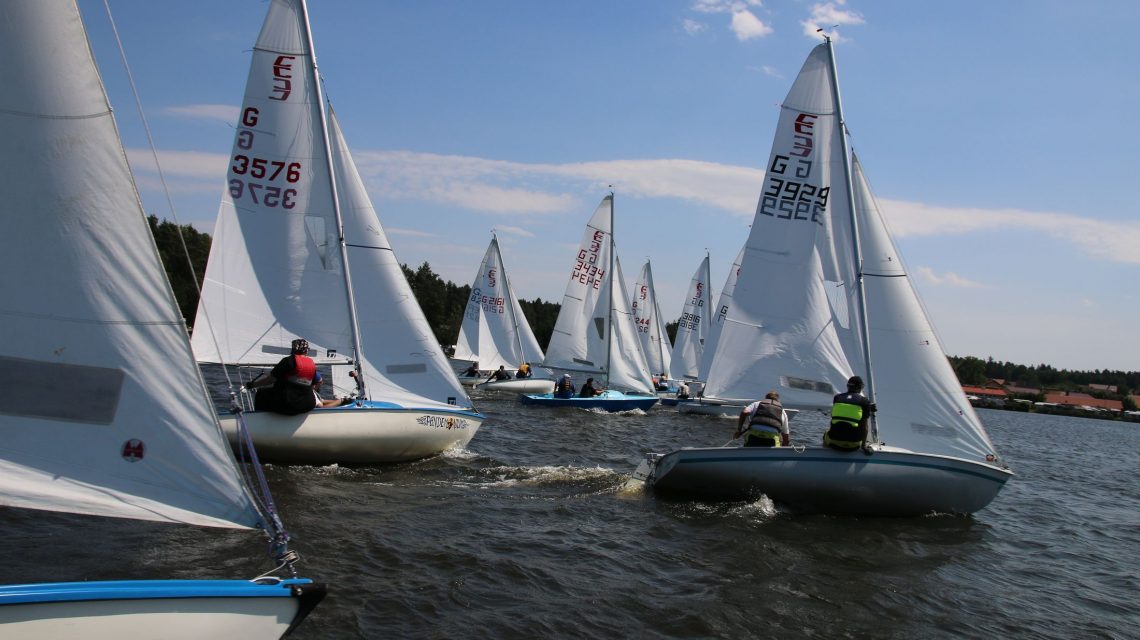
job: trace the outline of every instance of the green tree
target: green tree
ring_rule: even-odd
[[[156,216],[150,215],[148,220],[157,249],[184,320],[188,324],[193,322],[198,303],[198,290],[203,279],[211,243],[211,237],[207,234],[199,232],[189,225],[178,225],[165,220],[160,222]],[[186,245],[183,249],[183,239]]]

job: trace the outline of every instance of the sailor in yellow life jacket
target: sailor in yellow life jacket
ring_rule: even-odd
[[[848,392],[834,395],[830,426],[823,439],[825,445],[840,450],[853,451],[865,445],[868,434],[868,420],[876,410],[875,404],[862,394],[863,382],[859,376],[852,376],[847,383]]]
[[[775,391],[769,391],[764,398],[745,407],[740,413],[734,439],[748,432],[743,446],[750,447],[757,446],[770,447],[789,446],[790,435],[788,418],[779,400],[779,394]]]

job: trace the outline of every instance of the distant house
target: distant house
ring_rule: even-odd
[[[1104,409],[1119,412],[1123,410],[1123,401],[1115,400],[1099,399],[1087,394],[1070,392],[1047,392],[1045,395],[1045,402],[1054,404],[1075,407],[1090,407],[1096,409]]]
[[[1029,387],[1021,387],[1010,385],[1008,385],[1003,388],[1011,395],[1037,395],[1041,393],[1041,389]]]
[[[1113,393],[1117,393],[1117,385],[1087,384],[1087,388],[1098,391]]]
[[[963,385],[962,388],[967,395],[972,395],[981,398],[1000,399],[1004,400],[1008,395],[1005,389],[986,386],[982,387],[975,386]]]

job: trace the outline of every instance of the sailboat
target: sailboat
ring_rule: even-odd
[[[713,365],[713,359],[731,304],[746,247],[742,247],[731,267],[716,305],[710,314],[708,331],[698,370],[697,380],[707,381],[710,377]],[[681,413],[711,415],[738,415],[746,404],[728,403],[711,398],[705,399],[703,390],[677,410]],[[790,418],[796,410],[787,410]]]
[[[668,333],[666,321],[660,310],[653,280],[651,262],[648,258],[633,286],[633,298],[630,306],[638,333],[642,349],[653,376],[651,380],[663,406],[675,406],[678,401],[676,397],[677,387],[671,385],[668,372],[670,366],[672,347]]]
[[[255,497],[227,445],[190,348],[185,327],[150,233],[78,8],[73,0],[29,0],[6,3],[0,26],[0,80],[7,89],[0,98],[0,127],[4,140],[4,171],[0,172],[5,230],[20,237],[5,254],[26,272],[1,280],[2,378],[9,393],[0,410],[0,506],[208,527],[267,530],[280,569],[292,570],[294,559],[267,491]],[[163,638],[279,638],[291,631],[324,596],[325,587],[306,579],[265,576],[251,580],[128,580],[0,585],[0,633],[5,639],[118,638],[161,633]]]
[[[670,377],[675,380],[698,381],[699,367],[705,347],[709,328],[708,316],[712,308],[710,284],[711,280],[709,257],[708,252],[694,273],[678,323],[671,360]]]
[[[245,412],[246,421],[264,461],[308,464],[401,462],[425,457],[468,444],[482,422],[447,361],[411,291],[369,199],[332,108],[326,111],[304,0],[273,0],[256,43],[203,286],[192,343],[200,363],[269,367],[288,354],[293,339],[306,339],[317,366],[330,368],[334,385],[356,395],[353,404],[290,416],[261,411]],[[236,437],[236,419],[224,416],[222,423],[232,442]],[[253,403],[242,391],[247,408]]]
[[[657,492],[709,497],[741,497],[762,494],[795,510],[866,515],[909,516],[933,513],[971,514],[989,504],[1011,476],[962,390],[907,275],[857,159],[849,151],[832,43],[829,37],[811,52],[784,102],[758,206],[733,299],[717,349],[708,385],[717,391],[773,388],[797,402],[820,405],[853,372],[865,379],[868,398],[880,408],[872,419],[866,448],[850,452],[812,446],[801,448],[697,448],[649,455],[632,476]],[[792,313],[815,312],[793,323],[786,315]],[[756,376],[755,380],[729,380],[723,374]],[[800,339],[806,330],[814,333],[815,341]]]
[[[542,367],[599,377],[606,388],[599,396],[562,398],[549,394],[520,394],[520,401],[526,405],[596,409],[608,411],[647,410],[658,402],[646,360],[641,348],[613,239],[613,193],[603,199],[588,222],[572,267],[566,290]]]
[[[522,363],[542,363],[544,355],[526,319],[506,271],[496,235],[492,234],[492,238],[473,283],[456,344],[454,358],[477,362],[487,369],[496,370],[501,366],[514,372]],[[548,393],[554,391],[554,380],[546,376],[495,381],[489,381],[484,377],[473,386],[483,391],[507,391],[517,393]]]

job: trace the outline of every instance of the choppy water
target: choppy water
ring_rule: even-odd
[[[738,638],[929,637],[1137,638],[1140,556],[1140,428],[1135,424],[990,411],[980,413],[996,445],[1017,474],[988,508],[971,517],[936,516],[909,520],[785,515],[766,502],[708,504],[665,501],[622,486],[644,451],[726,443],[735,425],[731,419],[680,415],[659,407],[646,414],[615,415],[524,407],[512,398],[475,398],[488,420],[465,451],[414,463],[368,469],[271,467],[268,477],[302,560],[301,574],[328,583],[330,594],[298,631],[296,638]],[[0,514],[4,582],[157,577],[251,577],[266,568],[257,536],[4,509]],[[793,440],[815,442],[824,427],[822,417],[802,414],[793,423]]]

